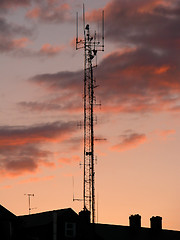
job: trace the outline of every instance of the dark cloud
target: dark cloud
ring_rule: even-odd
[[[22,108],[31,110],[36,111],[54,111],[58,110],[63,111],[74,113],[79,113],[79,111],[82,111],[82,103],[81,98],[82,100],[83,85],[82,87],[83,81],[83,71],[79,71],[75,72],[65,71],[67,72],[60,72],[53,74],[47,74],[37,75],[28,80],[31,82],[37,84],[49,91],[54,91],[59,94],[59,97],[54,98],[43,102],[33,101],[35,102],[20,102],[19,104]]]
[[[15,53],[17,54],[19,52],[25,51],[26,44],[30,41],[29,38],[31,38],[34,34],[34,27],[30,28],[6,21],[6,19],[2,17],[0,17],[0,53]]]
[[[63,71],[65,72],[60,72],[53,74],[45,74],[37,75],[31,78],[30,81],[33,82],[34,82],[42,86],[43,87],[54,90],[58,90],[59,92],[59,89],[66,90],[74,91],[75,94],[76,92],[76,90],[80,91],[83,76],[83,72],[81,71],[73,72],[67,71]]]
[[[32,3],[37,3],[35,4],[43,2],[42,0],[1,0],[0,3],[0,8],[3,9],[8,9],[15,8],[13,9],[20,7],[26,7],[31,6]]]
[[[39,170],[40,167],[44,166],[48,167],[52,167],[56,165],[54,163],[49,161],[47,157],[51,157],[52,153],[49,151],[44,151],[38,148],[32,144],[25,144],[22,146],[11,146],[1,147],[0,158],[1,156],[0,165],[0,171],[2,176],[12,176],[22,175],[28,173],[34,173]]]
[[[56,164],[50,161],[53,155],[53,152],[46,150],[41,149],[45,143],[52,143],[56,142],[59,143],[69,139],[76,130],[76,125],[72,122],[55,122],[51,123],[31,126],[30,127],[22,126],[16,127],[18,126],[0,126],[0,171],[3,176],[10,175],[8,176],[13,176],[36,172],[41,167],[52,167]]]
[[[79,113],[82,109],[80,98],[74,97],[69,97],[69,99],[63,102],[61,99],[63,98],[57,98],[55,103],[53,98],[53,100],[49,100],[45,102],[21,102],[17,104],[23,109],[26,110],[39,112],[50,111],[64,111],[74,113]]]
[[[28,7],[28,10],[26,16],[27,18],[32,19],[36,19],[42,22],[47,23],[62,23],[66,21],[67,22],[72,22],[71,9],[69,4],[64,2],[63,0],[54,1],[48,0],[1,0],[0,3],[0,13],[3,14],[11,9],[16,9],[22,7]]]
[[[0,36],[3,37],[8,37],[16,35],[31,36],[33,34],[33,30],[35,29],[32,28],[28,28],[24,26],[16,24],[16,23],[9,22],[4,18],[0,16]]]
[[[3,8],[8,8],[22,6],[27,6],[33,1],[29,0],[12,0],[14,1],[10,0],[1,0],[0,3],[0,7]]]
[[[118,51],[111,54],[102,61],[98,68],[97,75],[97,79],[100,79],[101,86],[98,90],[102,99],[106,100],[106,104],[117,106],[121,104],[122,107],[128,111],[132,111],[134,107],[136,112],[138,108],[141,112],[143,106],[145,111],[154,110],[162,110],[165,106],[167,111],[168,104],[176,104],[180,96],[180,80],[179,82],[180,72],[176,58],[172,58],[165,54],[160,54],[141,48],[137,49],[127,50],[123,51]]]
[[[43,124],[39,125],[35,125],[30,127],[24,127],[26,126],[21,127],[17,127],[1,126],[0,129],[0,148],[7,145],[22,145],[28,143],[36,143],[47,142],[62,141],[67,138],[75,131],[73,122],[54,122],[52,123]]]
[[[179,1],[175,0],[171,1],[163,1],[152,0],[148,1],[140,0],[112,0],[105,6],[106,32],[106,39],[117,44],[119,49],[111,53],[102,60],[95,72],[98,83],[101,87],[96,89],[96,94],[103,102],[102,111],[109,112],[125,112],[129,113],[142,112],[179,111],[180,89],[180,57],[179,53],[180,45],[180,36],[179,25],[180,19],[179,10],[180,6]],[[83,71],[70,72],[66,71],[52,74],[43,74],[32,77],[30,81],[40,85],[48,90],[59,92],[65,92],[71,94],[68,101],[69,105],[64,105],[58,102],[53,106],[52,102],[42,104],[35,102],[33,106],[32,103],[23,103],[24,107],[42,107],[44,109],[54,109],[59,106],[61,110],[70,108],[71,110],[76,108],[77,104],[74,105],[74,97],[79,96],[82,91],[83,79]],[[96,21],[100,11],[94,11],[87,14],[88,21]]]
[[[165,50],[178,49],[180,48],[179,43],[180,33],[178,27],[180,20],[180,4],[178,0],[170,1],[163,1],[151,0],[147,1],[141,0],[113,0],[105,6],[106,20],[106,39],[110,40],[114,42],[128,45],[129,44],[134,44],[137,46],[141,46],[145,47],[165,49]],[[91,19],[93,16],[93,11],[92,13]]]
[[[103,102],[102,110],[106,111],[121,112],[137,112],[160,111],[168,111],[175,107],[179,100],[180,96],[180,72],[176,58],[165,53],[161,54],[155,51],[151,51],[145,48],[125,48],[125,49],[114,52],[105,57],[96,70],[96,76],[101,87],[96,89],[96,92],[98,96]],[[56,92],[61,91],[70,92],[69,103],[72,103],[69,108],[74,108],[73,102],[73,98],[78,95],[80,102],[80,92],[82,89],[83,71],[79,71],[75,72],[61,72],[53,74],[44,74],[35,76],[29,80],[45,88],[56,91]],[[48,108],[51,105],[47,105]]]

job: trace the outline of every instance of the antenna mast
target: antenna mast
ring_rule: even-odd
[[[34,197],[34,194],[29,193],[27,194],[23,194],[28,196],[28,202],[29,208],[28,206],[29,214],[30,216],[31,212],[31,210],[34,208],[31,208],[31,197]]]
[[[93,68],[97,67],[97,64],[94,65],[94,59],[97,58],[97,51],[104,51],[104,11],[102,11],[102,42],[96,39],[96,31],[93,36],[91,35],[90,28],[89,24],[86,24],[85,18],[85,14],[84,3],[83,5],[83,27],[84,39],[79,39],[78,34],[78,12],[76,18],[76,50],[83,48],[84,50],[84,92],[83,96],[84,106],[84,164],[83,162],[84,169],[84,173],[83,196],[83,209],[90,211],[91,215],[91,222],[94,223],[95,221],[95,171],[94,164],[95,160],[94,153],[94,114],[95,96],[94,89],[97,87],[93,72]]]

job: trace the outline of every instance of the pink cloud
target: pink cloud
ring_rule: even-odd
[[[145,5],[141,4],[143,5],[139,7],[137,11],[142,14],[143,14],[147,13],[152,14],[155,9],[160,6],[164,7],[168,7],[171,6],[172,2],[171,0],[166,1],[162,0],[152,0],[154,1],[150,1],[146,3],[143,4]]]
[[[14,1],[10,0],[1,0],[0,3],[0,7],[5,8],[20,7],[29,6],[31,4],[32,0],[12,0]]]
[[[41,13],[41,9],[39,7],[35,7],[37,8],[32,8],[34,9],[30,10],[26,13],[26,17],[31,19],[35,19],[39,17]]]
[[[65,157],[63,157],[58,160],[59,163],[62,164],[60,163],[70,164],[76,162],[80,162],[81,160],[79,156],[75,155],[70,158],[68,157],[69,158]]]
[[[62,51],[64,48],[63,46],[52,46],[51,44],[47,43],[45,44],[41,47],[41,48],[39,52],[40,55],[55,55]]]
[[[12,185],[6,185],[0,188],[4,189],[8,189],[12,188]]]
[[[156,136],[158,136],[162,139],[165,140],[169,139],[167,138],[169,137],[176,134],[176,131],[173,129],[170,129],[166,130],[158,130],[154,132],[158,135]]]
[[[42,21],[40,22],[49,23],[62,23],[66,21],[68,22],[70,21],[71,23],[72,19],[70,12],[70,5],[66,3],[60,3],[60,4],[56,1],[48,1],[48,2],[40,7],[36,7],[30,10],[26,13],[26,17],[32,19],[36,19]]]
[[[23,38],[17,39],[12,40],[12,44],[14,48],[23,48],[28,44],[29,40],[28,38],[24,37]]]
[[[126,134],[121,136],[121,142],[111,147],[112,150],[115,151],[121,152],[122,151],[127,151],[127,150],[135,148],[144,143],[147,141],[147,138],[145,134],[131,133],[130,134]]]
[[[53,177],[55,176],[46,176],[44,177],[34,177],[23,180],[18,183],[21,184],[34,182],[49,181],[55,178]]]
[[[0,35],[0,52],[3,53],[12,53],[17,54],[17,52],[25,51],[24,50],[26,46],[27,46],[30,41],[27,37],[17,38],[19,39],[14,39],[2,37]]]

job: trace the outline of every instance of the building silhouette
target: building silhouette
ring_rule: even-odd
[[[70,208],[50,211],[34,214],[21,216],[17,216],[12,213],[0,204],[0,239],[5,240],[69,240],[67,239],[76,240],[118,240],[116,239],[128,240],[180,240],[180,231],[166,230],[162,228],[162,218],[158,216],[152,217],[150,220],[150,228],[141,227],[141,216],[137,214],[129,216],[129,226],[125,226],[108,224],[94,224],[90,223],[90,211],[82,211],[78,214]]]

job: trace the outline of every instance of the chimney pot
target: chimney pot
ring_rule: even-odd
[[[156,230],[161,230],[162,228],[162,217],[158,216],[154,216],[150,218],[151,229]]]
[[[138,214],[134,215],[131,215],[129,218],[129,223],[131,228],[134,229],[140,229],[141,227],[141,216]]]

